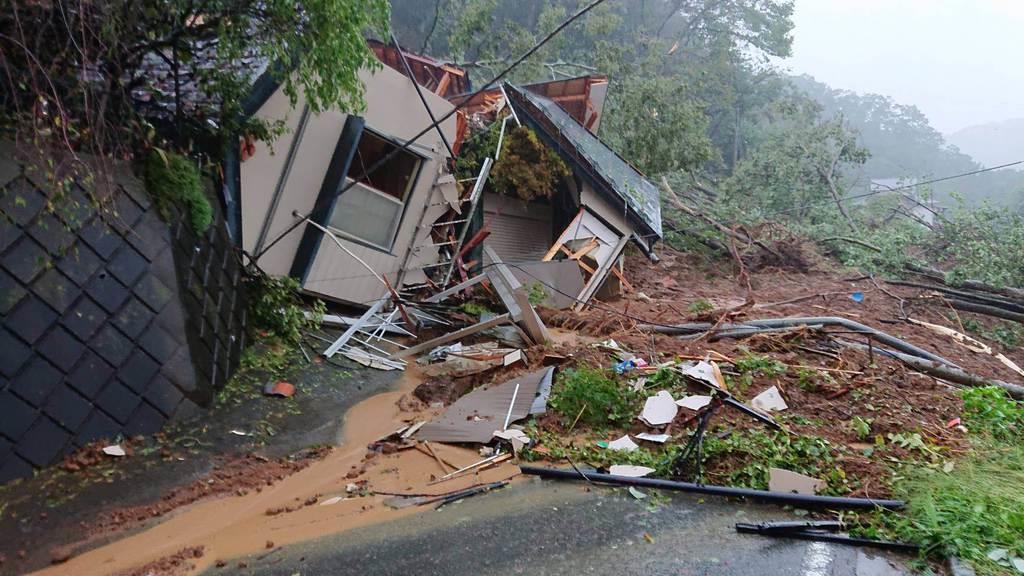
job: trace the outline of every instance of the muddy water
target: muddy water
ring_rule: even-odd
[[[420,382],[411,369],[401,379],[396,390],[369,398],[353,407],[346,415],[341,435],[342,445],[322,460],[258,493],[203,502],[181,510],[164,522],[144,531],[82,554],[61,565],[48,568],[37,573],[51,575],[113,574],[132,569],[192,546],[205,546],[205,556],[194,561],[196,574],[216,562],[267,550],[268,546],[279,546],[416,513],[431,507],[414,507],[394,511],[383,504],[386,496],[352,496],[346,493],[347,484],[365,480],[370,490],[433,494],[450,492],[473,484],[511,478],[519,469],[507,463],[476,474],[430,485],[432,479],[443,475],[441,467],[433,458],[413,449],[364,460],[367,445],[399,427],[403,421],[429,418],[437,411],[402,412],[397,401]],[[432,445],[439,458],[459,467],[478,461],[481,457],[473,450],[448,446]],[[336,496],[348,498],[334,504],[324,505],[319,503]],[[268,515],[267,511],[289,507],[294,511]],[[317,503],[303,505],[312,496],[320,499]],[[354,471],[359,473],[356,478],[345,477]]]

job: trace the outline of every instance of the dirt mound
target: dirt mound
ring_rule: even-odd
[[[181,576],[190,573],[195,567],[190,561],[204,556],[204,546],[185,548],[170,556],[152,562],[143,566],[119,574],[116,576],[148,576],[152,575],[169,576]]]
[[[321,459],[330,452],[330,448],[318,448],[304,451],[291,459],[270,459],[252,454],[219,461],[209,475],[188,485],[173,489],[155,503],[105,511],[87,527],[92,535],[124,529],[164,515],[178,508],[204,499],[226,495],[243,495],[253,491],[259,491]]]

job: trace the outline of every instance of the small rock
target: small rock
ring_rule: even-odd
[[[51,564],[60,564],[69,560],[72,555],[71,548],[62,546],[51,549],[50,554]]]
[[[268,549],[270,549],[274,548],[274,542],[270,540],[269,539],[266,543],[265,547]]]
[[[221,559],[219,559],[215,562],[215,566],[218,568],[222,568],[226,566],[227,562]]]

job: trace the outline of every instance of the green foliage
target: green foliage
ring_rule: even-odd
[[[1009,441],[1019,440],[1024,432],[1024,403],[1014,400],[1002,388],[994,387],[968,388],[961,392],[964,404],[963,421],[967,428],[973,432],[986,434],[998,440]]]
[[[559,374],[548,402],[552,409],[560,414],[565,424],[569,425],[582,410],[579,422],[599,427],[626,424],[636,417],[641,407],[642,399],[640,395],[611,377],[608,371],[586,367],[569,369]]]
[[[490,313],[490,310],[483,304],[476,302],[470,301],[462,304],[460,307],[463,312],[476,316],[482,316],[483,314]]]
[[[850,422],[851,428],[857,436],[859,440],[864,441],[871,438],[871,426],[874,419],[870,418],[863,418],[860,416],[854,416]]]
[[[692,314],[704,314],[714,310],[714,306],[710,302],[705,299],[698,299],[688,304],[687,310]]]
[[[735,367],[741,374],[749,374],[756,376],[776,377],[786,373],[786,369],[785,365],[769,357],[751,354],[747,354],[735,360]]]
[[[716,153],[708,136],[708,119],[700,103],[686,92],[678,80],[657,77],[630,79],[614,92],[608,104],[607,118],[602,125],[602,132],[608,144],[648,175],[698,169],[716,158]]]
[[[897,496],[908,500],[905,516],[888,516],[889,527],[898,537],[923,545],[923,554],[940,556],[955,555],[970,562],[981,575],[1010,574],[1009,570],[988,557],[995,550],[1006,550],[1009,556],[1024,557],[1024,493],[1020,488],[1024,483],[1024,449],[1015,444],[980,444],[965,457],[956,461],[953,467],[937,468],[926,466],[908,467],[906,478],[896,485]]]
[[[492,167],[487,183],[488,190],[526,200],[552,196],[563,181],[571,175],[570,169],[554,150],[542,143],[531,129],[508,123],[499,157]],[[464,143],[457,161],[457,173],[460,178],[475,178],[485,158],[494,157],[500,136],[501,121],[499,121],[476,133]]]
[[[306,314],[307,310],[298,296],[299,284],[295,279],[288,277],[277,277],[261,276],[252,283],[249,293],[249,304],[251,323],[255,330],[266,332],[291,345],[296,345],[301,341],[303,331],[318,328],[327,308],[322,301],[315,300],[311,307],[309,318]]]
[[[841,467],[835,466],[834,447],[824,438],[774,432],[767,433],[760,430],[749,430],[731,435],[721,439],[710,433],[705,440],[705,461],[713,466],[717,459],[739,460],[740,466],[730,466],[734,470],[728,473],[724,483],[728,485],[764,489],[768,488],[769,468],[776,467],[827,480],[829,493],[843,493],[848,490],[845,473]]]
[[[571,171],[554,149],[542,143],[535,133],[527,127],[514,127],[510,124],[506,128],[506,132],[502,145],[501,155],[492,168],[487,185],[496,192],[507,195],[516,196],[525,201],[541,197],[549,197],[553,195],[558,184],[571,175]]]
[[[954,263],[949,280],[953,283],[968,279],[978,280],[997,286],[1024,286],[1024,215],[1007,208],[997,208],[987,204],[971,210],[962,203],[947,215],[945,224],[937,229],[937,245],[944,248],[941,261],[950,261]]]
[[[997,342],[1009,348],[1015,348],[1024,344],[1024,327],[1020,324],[1008,322],[998,322],[990,329],[985,327],[979,322],[972,318],[962,318],[962,322],[965,329],[969,332]]]
[[[544,303],[548,296],[547,292],[543,285],[539,282],[533,282],[528,286],[527,293],[528,302],[533,306],[539,306]]]
[[[146,187],[165,219],[169,219],[169,206],[174,205],[187,215],[193,232],[198,236],[203,235],[212,223],[213,209],[203,190],[202,178],[198,169],[192,161],[184,156],[172,153],[163,153],[154,151],[147,156],[144,168]]]
[[[181,82],[191,84],[203,97],[194,102],[176,101],[178,94],[165,86],[152,86],[154,100],[167,101],[180,115],[174,118],[176,130],[209,130],[231,139],[241,126],[243,105],[263,61],[294,101],[301,92],[315,113],[335,106],[346,112],[362,110],[364,103],[360,72],[381,67],[365,41],[366,33],[387,37],[390,13],[388,0],[265,0],[258,2],[167,0],[118,0],[91,4],[88,10],[68,10],[63,3],[16,2],[9,8],[13,17],[0,20],[0,61],[13,78],[32,78],[44,75],[48,82],[11,82],[12,98],[5,101],[12,113],[23,113],[25,122],[34,122],[33,104],[38,101],[43,109],[61,110],[60,114],[45,113],[56,121],[37,131],[66,146],[84,149],[87,141],[100,150],[131,149],[134,142],[151,140],[152,127],[138,116],[133,105],[138,92],[148,90],[153,79],[151,57],[166,58],[169,70],[181,69]],[[97,63],[82,75],[82,62]],[[60,21],[61,26],[48,26],[44,23]],[[33,33],[25,38],[23,26]],[[178,133],[182,143],[189,135]]]

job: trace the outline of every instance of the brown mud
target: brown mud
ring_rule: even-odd
[[[409,402],[407,396],[421,382],[413,369],[408,370],[393,392],[376,395],[356,405],[346,415],[341,436],[342,444],[321,459],[292,474],[286,475],[257,491],[204,500],[164,513],[166,518],[162,523],[104,546],[83,553],[36,573],[51,575],[105,574],[136,573],[138,567],[181,557],[181,551],[202,547],[203,555],[175,565],[182,573],[195,574],[218,563],[266,550],[268,545],[275,547],[416,513],[417,507],[394,510],[382,504],[388,496],[371,494],[375,492],[442,494],[480,483],[508,479],[518,474],[518,468],[509,463],[441,483],[429,484],[444,473],[434,458],[413,449],[382,453],[366,448],[396,429],[398,423],[429,418],[440,409],[409,413],[402,408],[419,407],[419,402]],[[461,467],[481,460],[477,451],[436,444],[433,448],[441,459]]]

